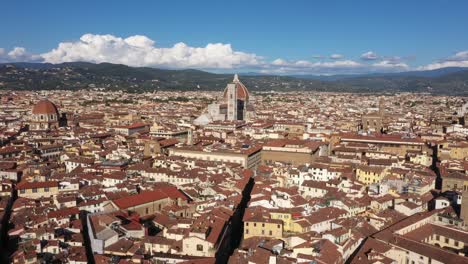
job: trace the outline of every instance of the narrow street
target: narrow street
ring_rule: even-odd
[[[88,233],[87,218],[88,213],[83,211],[81,211],[80,214],[80,220],[82,224],[82,233],[84,245],[86,249],[86,251],[87,259],[89,264],[93,264],[95,263],[93,253],[91,247],[90,241]]]
[[[9,257],[13,252],[16,246],[14,243],[10,243],[10,242],[8,238],[8,231],[10,226],[9,223],[12,211],[12,207],[17,197],[16,196],[16,192],[13,192],[13,194],[10,198],[3,218],[1,222],[0,239],[0,263],[9,263]]]
[[[250,199],[250,195],[254,185],[254,180],[252,177],[247,184],[242,194],[242,199],[236,211],[232,217],[232,220],[230,224],[230,231],[228,235],[225,239],[228,243],[223,247],[219,249],[216,255],[216,263],[227,263],[230,257],[233,253],[236,248],[238,248],[242,240],[243,234],[243,220],[244,213]]]

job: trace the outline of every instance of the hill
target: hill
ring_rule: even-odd
[[[0,64],[0,89],[21,90],[27,90],[80,89],[94,87],[105,88],[111,90],[124,90],[130,92],[139,92],[159,90],[222,90],[232,78],[232,74],[216,74],[193,69],[181,70],[158,69],[146,67],[130,67],[125,65],[105,63],[97,64],[82,62],[74,62],[61,64],[25,63]],[[258,75],[251,73],[241,76],[243,82],[253,91],[319,91],[342,92],[368,92],[375,93],[390,92],[427,92],[435,94],[458,95],[468,95],[468,68],[446,68],[441,70],[410,72],[391,74],[347,75],[333,76],[326,78],[313,78],[309,76],[286,76]]]

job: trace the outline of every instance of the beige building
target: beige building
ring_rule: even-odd
[[[325,147],[327,146],[320,142],[301,140],[297,140],[279,139],[277,140],[271,140],[264,145],[262,149],[262,163],[269,164],[275,162],[282,162],[294,165],[299,165],[313,162],[317,156],[319,156],[321,148]]]
[[[383,118],[379,115],[381,114],[374,114],[363,115],[362,118],[362,126],[365,131],[367,131],[380,132],[383,128]]]
[[[178,156],[208,161],[215,161],[231,163],[235,163],[239,164],[245,168],[250,168],[248,169],[256,168],[261,162],[262,146],[250,146],[247,148],[236,149],[224,148],[200,148],[196,146],[185,146],[183,147],[175,147],[169,149],[169,156]]]
[[[172,147],[179,143],[178,139],[174,138],[169,138],[171,139],[156,140],[158,139],[149,139],[144,141],[144,156],[147,157],[162,155],[167,155],[170,147]]]
[[[419,153],[425,152],[432,156],[432,150],[426,145],[424,141],[419,138],[403,138],[400,136],[391,135],[377,134],[369,136],[365,136],[354,134],[341,134],[340,137],[340,142],[357,143],[361,143],[370,144],[375,146],[381,151],[390,153],[401,156],[405,156],[408,152],[414,153],[418,152]]]
[[[34,199],[42,197],[51,197],[57,195],[59,192],[59,186],[58,182],[54,181],[49,181],[45,182],[22,182],[18,183],[16,187],[18,191],[18,196],[21,197],[27,198]]]
[[[442,175],[442,192],[449,191],[453,191],[464,192],[468,191],[468,177],[466,174],[459,172],[454,172],[446,175]]]

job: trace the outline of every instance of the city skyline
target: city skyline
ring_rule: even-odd
[[[55,1],[20,1],[3,2],[0,32],[0,263],[151,264],[468,264],[468,37],[466,33],[468,2],[458,1],[249,1]]]
[[[468,67],[468,36],[463,32],[468,20],[462,11],[468,6],[462,1],[453,2],[449,5],[432,1],[423,3],[418,1],[407,3],[401,1],[375,4],[368,0],[350,4],[343,2],[321,3],[309,3],[300,1],[290,5],[264,2],[248,3],[242,1],[229,5],[212,2],[176,4],[143,2],[139,5],[118,2],[111,6],[104,3],[81,2],[77,4],[51,2],[47,5],[30,1],[26,7],[20,3],[5,3],[5,21],[14,21],[15,26],[0,28],[0,62],[45,62],[56,63],[76,61],[120,63],[131,66],[145,66],[159,68],[183,69],[190,68],[218,72],[255,72],[269,74],[314,74],[321,75],[428,70],[449,67]]]

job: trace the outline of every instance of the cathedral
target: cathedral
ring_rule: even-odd
[[[240,81],[236,73],[232,82],[228,83],[223,93],[222,99],[215,103],[209,104],[205,112],[193,122],[197,125],[204,125],[216,121],[226,121],[249,120],[253,118],[254,114],[254,110],[253,105],[250,104],[250,97],[249,92],[245,85]]]
[[[47,100],[41,100],[35,104],[33,108],[31,113],[30,130],[53,130],[58,129],[59,125],[60,118],[58,110],[55,104]]]
[[[60,116],[57,106],[49,100],[44,99],[37,102],[32,109],[30,118],[29,122],[29,129],[33,131],[45,131],[56,130],[60,127],[66,125],[66,119],[65,115]]]

